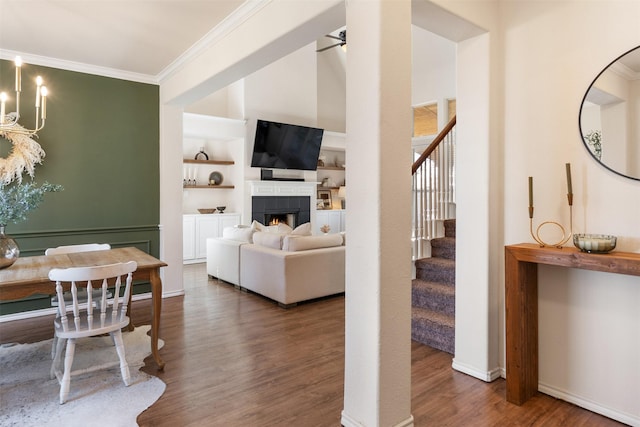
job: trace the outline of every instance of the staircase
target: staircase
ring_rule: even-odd
[[[423,258],[415,260],[416,278],[412,282],[412,310],[411,335],[413,340],[454,355],[455,343],[455,234],[456,223],[455,219],[444,220],[445,237],[431,239],[431,258]]]

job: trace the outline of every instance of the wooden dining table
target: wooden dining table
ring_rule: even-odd
[[[151,352],[159,370],[164,369],[164,362],[161,358],[158,351],[158,337],[162,300],[162,285],[159,269],[168,265],[167,264],[135,247],[125,247],[99,251],[81,252],[57,255],[21,257],[11,266],[0,270],[0,301],[21,299],[36,294],[55,294],[55,284],[49,280],[48,276],[50,269],[55,268],[85,267],[132,261],[137,262],[137,269],[133,275],[133,280],[148,280],[151,285],[152,300],[151,331]]]

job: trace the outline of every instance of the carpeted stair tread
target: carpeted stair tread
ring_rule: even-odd
[[[449,284],[427,281],[415,278],[412,282],[412,306],[436,311],[451,316],[455,316],[455,287]]]
[[[437,259],[437,257],[455,260],[456,248],[455,242],[456,241],[455,237],[441,237],[430,240],[431,248],[431,256]]]
[[[429,346],[454,355],[455,343],[455,321],[454,317],[445,315],[431,310],[416,307],[412,307],[412,339],[416,341]]]
[[[445,237],[434,238],[430,241],[431,247],[431,257],[415,260],[416,278],[412,282],[412,310],[411,335],[413,340],[439,350],[454,354],[455,346],[455,253],[456,219],[444,220]]]
[[[455,260],[443,258],[435,258],[423,258],[415,261],[416,273],[416,278],[430,281],[450,283],[455,283]]]
[[[455,238],[456,236],[456,220],[454,219],[449,219],[443,221],[445,232],[445,236]]]

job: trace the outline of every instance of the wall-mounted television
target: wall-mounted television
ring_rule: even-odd
[[[262,120],[257,120],[257,125],[251,167],[281,169],[316,170],[324,130],[322,129]]]

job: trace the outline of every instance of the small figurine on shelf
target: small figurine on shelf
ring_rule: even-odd
[[[207,153],[205,152],[204,151],[204,147],[200,147],[200,151],[195,155],[195,160],[209,160],[209,157]]]
[[[320,231],[325,234],[328,234],[331,229],[329,225],[327,224],[323,224],[325,225],[321,226]]]

